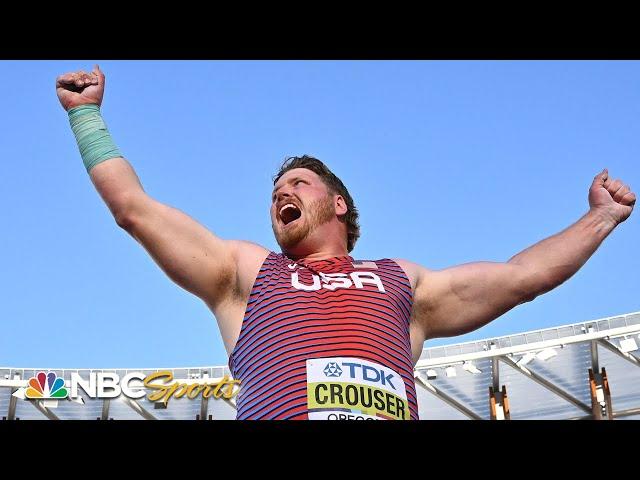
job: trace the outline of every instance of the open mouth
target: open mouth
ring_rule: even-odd
[[[281,220],[284,225],[290,224],[294,222],[300,218],[302,214],[301,210],[295,205],[291,203],[289,203],[280,208],[279,215]]]

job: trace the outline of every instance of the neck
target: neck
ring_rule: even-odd
[[[283,251],[283,253],[293,260],[299,260],[316,261],[341,256],[347,256],[350,254],[344,249],[327,249],[305,254],[295,254],[287,251]]]

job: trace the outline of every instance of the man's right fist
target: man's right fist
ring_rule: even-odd
[[[59,100],[63,107],[67,111],[78,106],[88,104],[96,104],[100,106],[103,98],[105,81],[105,76],[96,64],[93,70],[89,73],[82,71],[66,73],[57,77],[56,82],[56,92]]]

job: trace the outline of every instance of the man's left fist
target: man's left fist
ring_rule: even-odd
[[[636,195],[631,191],[630,187],[618,179],[613,180],[609,178],[608,171],[609,170],[605,169],[595,177],[589,191],[589,203],[592,210],[596,210],[618,224],[626,220],[630,215],[634,207],[636,199]]]

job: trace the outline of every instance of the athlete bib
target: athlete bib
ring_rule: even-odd
[[[306,360],[308,416],[310,420],[408,420],[410,416],[404,382],[400,376],[391,369],[376,363],[358,358],[346,357],[330,357]]]

